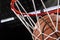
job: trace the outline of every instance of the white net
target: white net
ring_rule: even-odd
[[[60,27],[59,27],[60,26],[60,15],[59,15],[59,9],[60,9],[59,0],[49,0],[49,1],[47,1],[48,3],[46,3],[46,6],[43,0],[40,0],[41,4],[43,5],[44,8],[42,13],[46,13],[46,14],[43,14],[44,16],[38,14],[41,14],[41,10],[37,10],[37,8],[36,8],[36,3],[35,3],[35,0],[31,0],[33,6],[34,12],[30,12],[29,13],[27,12],[28,10],[26,11],[26,10],[22,4],[19,0],[17,0],[14,3],[20,14],[17,14],[17,12],[13,8],[11,8],[12,10],[19,19],[24,25],[31,34],[32,35],[32,38],[33,40],[59,40],[60,39],[60,31],[59,30],[60,30]],[[24,11],[24,13],[21,11],[20,7],[22,8],[22,10]],[[31,18],[34,17],[33,14],[35,15],[35,18]],[[55,10],[55,11],[52,11],[52,10]],[[53,5],[52,7],[50,6]],[[49,3],[49,1],[51,2]],[[55,6],[53,4],[55,4]],[[51,10],[52,12],[50,12]],[[31,30],[33,30],[33,32]],[[23,0],[23,1],[25,1]],[[21,6],[19,7],[19,6]],[[35,22],[35,21],[37,21]],[[38,3],[38,2],[37,2]],[[55,3],[54,3],[55,2]],[[51,4],[50,3],[51,3]],[[52,4],[53,3],[53,4]],[[49,4],[50,4],[50,5]],[[48,6],[48,7],[47,7]],[[29,9],[30,10],[30,9]],[[29,15],[30,14],[30,15]],[[32,15],[32,16],[31,15]],[[34,21],[35,20],[35,21]]]

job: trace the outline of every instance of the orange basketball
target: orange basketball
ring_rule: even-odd
[[[37,28],[33,30],[33,33],[36,37],[34,37],[34,40],[37,40],[36,37],[39,38],[39,40],[45,40],[46,39],[46,40],[56,40],[56,39],[60,39],[59,37],[60,37],[60,32],[57,32],[60,31],[60,15],[58,16],[58,31],[54,32],[55,30],[54,26],[52,24],[49,18],[48,15],[46,15],[39,19],[36,24],[37,25]],[[57,15],[56,14],[50,14],[52,20],[55,26],[56,26],[56,17]],[[40,32],[38,31],[38,28],[39,28],[43,34],[40,34]],[[38,22],[39,22],[40,26],[38,26]],[[48,37],[49,34],[51,37]],[[55,37],[56,39],[54,39]],[[45,34],[47,34],[45,35]],[[54,32],[54,33],[53,32]],[[40,35],[39,34],[40,34]],[[38,35],[39,35],[39,36]],[[48,37],[48,38],[47,37]],[[47,38],[47,39],[46,39]]]

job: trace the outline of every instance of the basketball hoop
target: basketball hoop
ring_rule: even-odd
[[[57,40],[57,39],[60,35],[59,23],[60,21],[59,22],[60,18],[60,14],[59,16],[60,10],[59,0],[57,0],[58,2],[57,1],[57,6],[55,6],[47,8],[46,7],[43,1],[44,0],[40,0],[44,8],[43,10],[36,10],[36,6],[35,5],[34,0],[32,0],[32,2],[34,10],[33,12],[27,12],[20,2],[19,0],[11,0],[11,4],[9,5],[11,5],[11,9],[14,13],[24,25],[28,30],[31,34],[33,39],[34,40]],[[31,17],[34,17],[35,16],[37,21],[35,22],[33,18]],[[19,7],[20,5],[21,7],[22,8],[24,12],[21,11]],[[31,30],[32,28],[33,32]],[[15,6],[16,6],[16,7],[15,8]],[[49,24],[49,22],[50,22],[50,23]],[[42,25],[42,23],[43,23],[43,24]],[[45,28],[45,26],[46,26],[46,27]],[[48,28],[48,26],[49,26],[49,27]],[[52,26],[52,27],[51,28],[51,26]],[[49,33],[49,31],[50,31],[50,32]],[[58,34],[59,34],[59,35],[58,36]]]

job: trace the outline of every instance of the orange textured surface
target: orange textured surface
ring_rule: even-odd
[[[54,26],[52,24],[48,16],[46,15],[43,18],[41,18],[37,22],[39,22],[40,25],[40,28],[39,28],[43,33],[48,35],[51,34],[52,32],[55,31],[55,29]],[[38,23],[36,23],[37,27],[35,30],[33,30],[33,34],[35,34],[36,38],[38,36],[39,39],[41,40],[43,40],[43,38],[45,39],[47,36],[44,35],[44,36],[42,37],[42,34],[41,35],[39,35],[39,32],[38,29],[37,29],[39,26],[38,26]],[[60,32],[56,32],[49,36],[53,37],[53,38],[51,38],[49,37],[49,38],[47,38],[47,40],[56,40],[56,39],[53,39],[53,38],[57,38],[60,37]],[[52,18],[53,22],[55,25],[56,26],[56,14],[51,14],[50,16],[51,16],[51,18]],[[58,16],[58,21],[59,23],[58,23],[58,29],[60,31],[60,15]],[[37,40],[37,39],[35,39],[35,37],[34,37],[34,40]],[[44,28],[44,26],[46,27]],[[50,26],[52,27],[50,28]],[[45,19],[43,20],[43,19]],[[46,23],[46,22],[48,22]],[[50,24],[48,25],[48,24]],[[49,25],[51,25],[49,26]],[[45,20],[45,21],[44,21]],[[44,28],[44,29],[43,29]],[[39,35],[39,36],[38,36]]]

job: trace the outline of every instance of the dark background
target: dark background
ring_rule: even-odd
[[[4,40],[8,38],[8,40],[13,38],[14,39],[19,40],[17,39],[22,40],[32,40],[31,37],[31,36],[27,30],[24,26],[15,15],[11,10],[10,7],[10,2],[12,1],[8,0],[0,0],[0,4],[1,2],[0,7],[1,11],[0,12],[0,20],[3,19],[11,17],[15,17],[15,20],[13,21],[8,22],[4,23],[0,23],[0,38],[1,36]]]

